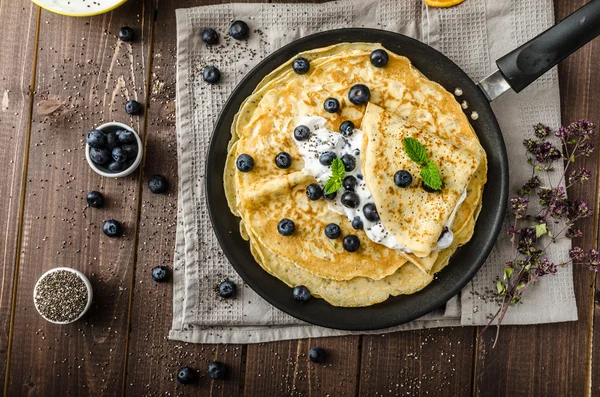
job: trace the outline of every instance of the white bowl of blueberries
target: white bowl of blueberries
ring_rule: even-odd
[[[116,122],[109,122],[99,126],[88,132],[86,139],[86,159],[91,168],[100,175],[107,177],[122,177],[131,174],[140,164],[143,156],[142,143],[138,134],[130,127],[122,123]]]

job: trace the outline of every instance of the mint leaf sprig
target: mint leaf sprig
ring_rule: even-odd
[[[345,168],[343,163],[341,159],[335,158],[332,163],[331,166],[332,175],[330,177],[326,182],[324,188],[325,194],[332,194],[336,192],[342,186],[342,182],[345,175]]]
[[[437,165],[433,162],[429,160],[426,148],[417,140],[411,137],[407,137],[403,139],[404,149],[410,159],[412,160],[422,167],[420,175],[426,185],[435,190],[440,190],[442,187],[442,180]]]

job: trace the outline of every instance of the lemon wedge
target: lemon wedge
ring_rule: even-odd
[[[454,6],[459,4],[463,2],[465,0],[424,0],[425,3],[429,6],[433,7],[444,8]]]

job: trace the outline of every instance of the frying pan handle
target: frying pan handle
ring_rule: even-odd
[[[506,81],[515,92],[519,92],[537,79],[554,66],[600,34],[600,0],[592,0],[557,24],[508,54],[497,60],[496,64]]]

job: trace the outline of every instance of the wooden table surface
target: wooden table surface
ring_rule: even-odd
[[[233,396],[326,395],[563,396],[599,395],[600,346],[600,326],[594,326],[600,307],[594,274],[585,269],[574,269],[579,322],[503,328],[500,343],[492,350],[493,331],[477,341],[478,327],[436,329],[371,336],[355,336],[246,345],[196,345],[166,340],[172,317],[172,285],[151,282],[151,267],[171,264],[174,246],[177,198],[175,187],[166,195],[150,194],[146,182],[150,174],[165,174],[173,188],[177,183],[175,120],[175,9],[204,3],[190,0],[131,0],[114,12],[91,18],[68,18],[44,11],[26,0],[0,0],[0,94],[1,98],[0,121],[0,210],[2,267],[0,271],[0,372],[7,374],[0,378],[5,396],[125,395],[218,395]],[[44,271],[63,264],[82,270],[95,287],[95,303],[83,320],[67,326],[50,325],[36,313],[32,299],[33,284]],[[149,161],[128,178],[104,179],[91,171],[84,158],[84,136],[90,127],[112,119],[127,123],[141,133]],[[600,124],[600,38],[559,65],[563,122],[586,118]],[[593,171],[593,183],[570,191],[599,209],[597,154],[580,162]],[[176,370],[186,364],[202,371],[198,384],[182,386],[175,380]],[[209,362],[218,359],[232,369],[226,381],[212,381],[204,374]],[[107,239],[100,230],[104,220],[112,218],[122,221],[126,231],[124,238]],[[584,247],[598,246],[598,215],[584,223]],[[131,97],[150,106],[144,117],[130,117],[124,111],[124,102]],[[87,208],[84,196],[90,190],[101,190],[109,203],[101,210]],[[115,36],[119,26],[133,26],[139,38],[131,47],[118,42]],[[306,358],[310,347],[318,344],[328,351],[327,365],[315,365]],[[584,0],[555,0],[559,20],[581,6]]]

